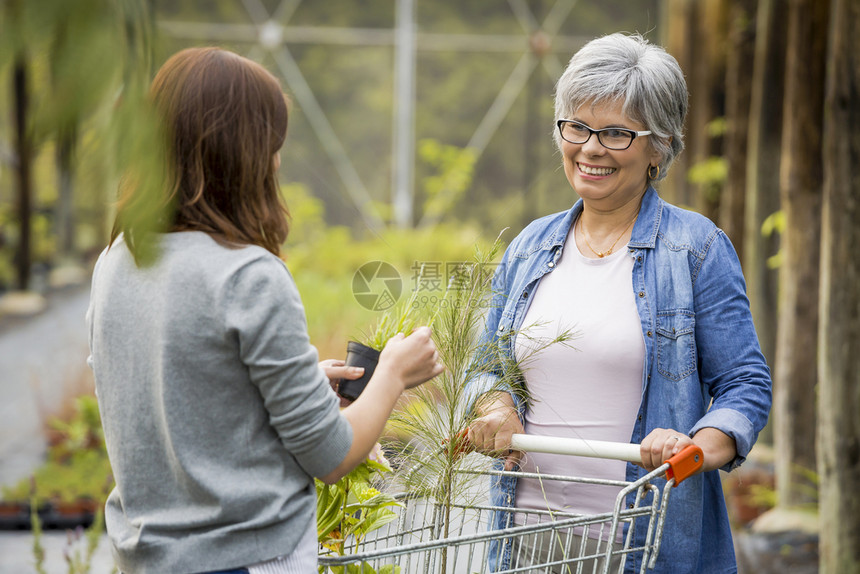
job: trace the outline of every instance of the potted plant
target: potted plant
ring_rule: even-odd
[[[395,520],[398,516],[391,507],[402,506],[394,497],[378,489],[382,487],[383,474],[390,473],[391,469],[380,450],[376,449],[369,458],[332,486],[316,479],[318,540],[321,548],[321,555],[343,556],[350,545],[357,548],[368,534]],[[396,574],[400,572],[400,568],[392,565],[382,567],[378,571],[372,570],[369,564],[363,562],[357,571],[381,574]],[[343,566],[319,566],[319,573],[342,574],[348,570]]]
[[[338,394],[346,399],[355,400],[365,388],[375,370],[380,354],[388,340],[399,333],[407,335],[420,325],[425,318],[418,303],[419,290],[415,289],[407,301],[392,307],[382,314],[369,334],[364,334],[361,341],[354,340],[348,342],[345,365],[365,368],[361,378],[351,380],[341,379],[338,384]],[[420,280],[423,273],[419,276],[418,285],[423,284]]]
[[[30,507],[29,503],[21,500],[0,500],[0,529],[7,530],[23,530],[28,528],[30,523]]]
[[[96,510],[91,524],[85,530],[82,525],[78,525],[74,530],[67,530],[67,544],[63,551],[63,556],[68,566],[67,573],[72,574],[89,574],[95,553],[100,543],[105,527],[103,506],[99,506]],[[32,550],[34,561],[34,566],[37,574],[47,574],[44,565],[46,556],[45,549],[42,543],[43,527],[41,514],[37,511],[38,503],[36,497],[36,484],[35,479],[31,479],[31,509],[30,519],[33,537]]]
[[[88,395],[77,398],[75,414],[68,421],[52,420],[50,424],[53,432],[46,462],[36,470],[32,478],[25,479],[10,487],[2,487],[2,498],[10,504],[30,501],[29,507],[38,514],[45,528],[73,528],[77,526],[87,526],[93,523],[98,510],[104,503],[113,481],[111,467],[106,453],[96,398]],[[27,527],[30,522],[28,514]]]

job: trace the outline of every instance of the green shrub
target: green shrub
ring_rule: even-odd
[[[298,286],[306,312],[311,341],[316,345],[322,358],[343,358],[348,340],[361,338],[361,333],[377,322],[381,313],[364,308],[355,298],[352,291],[353,276],[363,264],[374,261],[384,261],[395,267],[401,276],[403,288],[400,301],[408,299],[412,293],[420,289],[429,297],[437,294],[439,299],[444,295],[446,270],[466,261],[472,260],[476,244],[486,248],[489,244],[474,227],[448,224],[422,229],[386,229],[377,234],[358,237],[346,227],[324,225],[324,206],[301,185],[287,185],[282,188],[292,215],[291,232],[284,251],[286,263]],[[436,283],[420,285],[434,280],[430,272],[437,273]],[[419,278],[422,264],[426,264],[423,280]]]
[[[3,499],[23,501],[33,498],[40,505],[48,501],[73,502],[82,498],[94,501],[101,506],[113,484],[111,467],[107,456],[96,397],[89,395],[77,397],[75,415],[68,421],[54,419],[49,424],[58,434],[58,439],[49,448],[47,461],[36,470],[32,478],[28,478],[11,487],[2,487]],[[36,483],[31,488],[31,481]]]

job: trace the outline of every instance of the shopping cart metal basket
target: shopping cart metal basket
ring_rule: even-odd
[[[497,571],[506,573],[521,572],[538,573],[621,572],[628,557],[634,553],[641,553],[641,573],[654,566],[660,548],[666,508],[672,488],[699,469],[704,461],[701,449],[692,444],[660,467],[633,482],[499,471],[463,471],[473,475],[530,477],[570,484],[608,485],[619,488],[614,508],[604,514],[580,515],[558,512],[513,510],[532,514],[524,525],[495,530],[489,527],[492,512],[512,510],[476,501],[471,494],[448,504],[403,493],[399,496],[398,518],[361,541],[345,541],[343,556],[321,552],[319,559],[320,571],[338,574],[468,574],[489,572],[491,552],[500,553],[507,547],[511,550],[510,565]],[[639,445],[515,434],[511,444],[516,450],[585,456],[640,462]],[[644,543],[635,544],[634,532],[645,529]],[[666,477],[662,493],[653,479]],[[477,488],[487,490],[487,481],[473,481]],[[619,534],[626,523],[626,534],[621,538]]]

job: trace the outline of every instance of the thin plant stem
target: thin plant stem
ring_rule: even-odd
[[[38,500],[36,494],[36,485],[35,478],[31,478],[30,514],[31,528],[33,535],[33,541],[32,550],[35,562],[34,565],[37,574],[46,574],[44,567],[45,551],[42,542],[42,533],[43,533],[41,520],[38,514]]]

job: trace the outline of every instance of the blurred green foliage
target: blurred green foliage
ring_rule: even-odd
[[[706,198],[712,201],[718,200],[722,188],[726,181],[728,174],[728,161],[723,157],[711,157],[690,167],[687,176],[689,182],[695,184],[701,185]]]
[[[147,180],[150,174],[158,173],[154,121],[145,99],[151,65],[151,17],[144,0],[42,0],[38,1],[6,0],[0,4],[0,123],[0,234],[0,291],[10,283],[10,266],[21,239],[21,227],[17,211],[19,182],[16,176],[19,150],[12,119],[18,109],[11,95],[13,70],[23,71],[26,78],[26,131],[32,151],[32,263],[53,266],[68,247],[58,235],[60,219],[72,221],[76,257],[84,257],[103,248],[109,208],[120,173],[129,168]],[[61,206],[60,195],[74,190],[69,209]],[[61,178],[72,183],[67,190],[61,189]]]
[[[423,162],[437,170],[437,174],[427,175],[423,181],[423,186],[426,198],[423,211],[426,216],[439,218],[452,211],[467,191],[472,182],[475,164],[477,159],[475,151],[469,148],[462,149],[449,145],[445,145],[437,140],[425,139],[418,144],[418,156]]]
[[[359,338],[376,323],[381,313],[368,310],[357,302],[352,291],[353,276],[362,265],[371,261],[385,261],[398,269],[402,282],[404,299],[420,288],[421,264],[443,272],[445,268],[460,262],[472,260],[476,245],[488,245],[477,226],[445,224],[430,229],[405,229],[389,228],[376,235],[370,234],[360,236],[345,226],[329,226],[325,224],[325,208],[321,200],[311,195],[307,188],[299,184],[289,184],[282,187],[292,215],[291,233],[285,248],[285,259],[301,293],[307,316],[311,341],[318,347],[322,358],[344,358],[347,340]],[[442,296],[443,283],[438,294]]]
[[[380,491],[375,487],[382,487],[382,474],[391,472],[391,468],[387,465],[368,458],[335,484],[328,485],[319,480],[315,481],[317,500],[317,525],[318,539],[325,552],[341,556],[345,555],[347,543],[360,544],[368,534],[397,519],[399,515],[393,511],[391,507],[404,506],[390,494]],[[329,570],[319,566],[319,572],[336,572],[343,571],[343,567],[333,567]],[[369,572],[370,565],[362,564],[361,572]]]
[[[343,357],[347,341],[372,325],[379,315],[359,305],[352,293],[352,275],[367,261],[387,261],[400,272],[406,296],[419,288],[418,272],[423,263],[438,267],[444,276],[448,266],[472,259],[476,245],[486,249],[502,227],[518,231],[525,206],[543,214],[570,207],[575,197],[563,175],[551,135],[554,74],[562,69],[576,46],[598,35],[619,30],[653,33],[658,21],[657,0],[632,4],[624,0],[581,1],[558,22],[559,34],[568,39],[552,48],[546,66],[536,65],[531,89],[519,93],[481,156],[465,147],[525,52],[529,35],[507,1],[468,2],[441,0],[416,3],[419,34],[510,35],[518,40],[509,50],[420,49],[416,57],[416,213],[443,217],[437,226],[411,230],[391,228],[373,234],[365,228],[300,104],[293,99],[288,140],[283,153],[282,182],[294,221],[284,256],[304,298],[311,337],[323,357]],[[12,260],[20,237],[17,216],[11,79],[14,63],[26,60],[29,73],[30,111],[27,128],[34,144],[33,181],[33,262],[55,265],[64,246],[57,234],[60,197],[58,143],[73,138],[71,166],[75,255],[87,262],[104,247],[121,173],[143,186],[156,185],[160,169],[158,124],[144,99],[153,71],[174,52],[191,45],[216,44],[250,56],[277,74],[280,70],[272,54],[248,42],[201,37],[194,39],[173,37],[157,25],[163,21],[247,25],[253,21],[240,0],[3,0],[0,4],[0,292],[12,282]],[[387,216],[391,183],[394,59],[392,45],[304,44],[285,36],[286,44],[383,217]],[[52,448],[48,461],[37,477],[41,496],[102,495],[109,470],[99,448],[70,448],[92,424],[85,406],[65,430],[64,446]],[[391,0],[303,2],[280,22],[285,25],[334,28],[341,27],[390,30],[396,20]],[[527,4],[539,24],[549,17],[556,0],[530,0]],[[260,0],[260,5],[272,15],[282,4],[281,0]]]
[[[761,228],[761,233],[763,237],[770,237],[774,235],[780,235],[784,233],[786,229],[786,219],[784,210],[779,210],[768,216],[763,222]],[[783,255],[783,250],[780,248],[777,253],[771,256],[767,260],[767,266],[771,269],[777,269],[782,265]]]
[[[191,31],[178,35],[160,24],[178,23],[246,26],[270,15],[285,28],[284,42],[383,218],[388,215],[391,195],[394,52],[390,41],[351,45],[337,28],[356,28],[389,35],[395,23],[394,5],[388,0],[283,3],[279,0],[244,3],[239,0],[39,0],[4,0],[0,5],[0,205],[0,290],[9,283],[10,263],[18,242],[13,156],[11,78],[12,63],[23,53],[31,66],[31,132],[35,141],[34,212],[44,215],[46,224],[35,231],[42,246],[33,259],[52,266],[64,254],[65,244],[55,240],[60,215],[57,189],[59,176],[54,143],[71,132],[74,140],[72,167],[75,256],[88,260],[104,246],[120,173],[130,173],[144,185],[157,170],[155,123],[141,100],[153,71],[171,54],[189,45],[216,44],[254,58],[280,76],[277,54],[237,35],[219,36]],[[558,26],[560,41],[550,44],[545,65],[538,64],[480,156],[464,149],[527,49],[530,24],[504,0],[473,3],[443,0],[416,3],[417,32],[444,39],[445,33],[510,38],[510,49],[446,49],[444,41],[417,53],[415,137],[418,145],[415,170],[416,220],[427,214],[456,226],[465,223],[491,236],[504,227],[520,228],[528,217],[568,208],[576,198],[564,178],[552,139],[552,95],[555,78],[577,46],[593,37],[622,29],[654,35],[659,18],[657,0],[632,4],[624,0],[580,1],[569,11],[555,12],[556,0],[528,0],[534,23]],[[293,96],[289,134],[283,155],[283,180],[301,184],[323,203],[326,223],[362,234],[367,231],[292,87],[283,82],[285,91]],[[290,26],[330,29],[331,42],[315,44],[292,39]],[[445,150],[458,150],[455,158],[447,156]]]
[[[85,395],[76,398],[74,415],[68,420],[53,419],[50,423],[55,435],[49,448],[47,462],[37,469],[32,478],[27,478],[12,486],[2,488],[3,499],[16,501],[35,500],[37,506],[49,501],[72,503],[82,498],[91,500],[102,506],[113,484],[112,473],[107,456],[97,401],[94,396]]]

